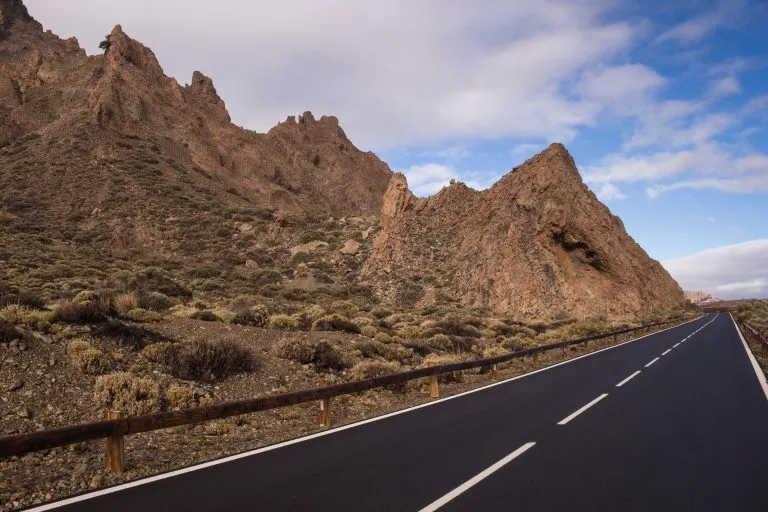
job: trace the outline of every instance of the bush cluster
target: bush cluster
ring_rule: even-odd
[[[124,415],[132,416],[148,414],[158,409],[160,393],[158,384],[149,379],[140,378],[126,372],[120,372],[97,377],[94,392],[94,400],[101,407],[112,410],[120,410]]]

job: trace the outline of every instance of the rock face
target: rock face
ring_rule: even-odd
[[[676,306],[684,301],[683,292],[657,261],[651,259],[627,234],[621,221],[608,210],[583,183],[571,157],[562,145],[554,144],[508,174],[485,192],[474,191],[461,183],[453,183],[430,198],[418,199],[411,194],[402,175],[394,175],[385,194],[381,217],[382,230],[375,240],[371,255],[363,269],[363,279],[370,281],[380,295],[395,302],[409,296],[422,303],[433,301],[441,294],[458,300],[468,306],[477,306],[527,317],[549,318],[564,314],[583,316],[602,314],[620,316]]]
[[[700,291],[685,291],[685,298],[694,304],[705,304],[719,302],[722,301],[712,293],[708,292]]]
[[[75,39],[63,40],[45,31],[28,13],[21,0],[0,0],[0,141],[16,142],[31,134],[57,140],[73,135],[88,134],[89,144],[83,144],[77,156],[101,165],[128,160],[125,150],[137,140],[161,140],[163,153],[174,158],[179,167],[198,169],[211,179],[206,188],[213,192],[236,190],[241,199],[294,216],[308,214],[341,216],[378,213],[392,171],[374,155],[356,150],[334,117],[315,119],[310,112],[289,119],[263,135],[232,125],[223,100],[219,96],[211,78],[196,70],[189,85],[183,86],[165,74],[153,51],[128,36],[118,24],[109,35],[110,46],[103,55],[87,57]],[[156,167],[173,179],[182,172],[162,160]],[[82,169],[76,171],[85,179]]]

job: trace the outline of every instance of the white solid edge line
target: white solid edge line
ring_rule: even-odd
[[[668,349],[661,354],[663,356],[664,356],[671,352],[672,348]]]
[[[42,512],[69,505],[78,502],[153,482],[240,459],[335,433],[423,408],[502,385],[570,363],[612,349],[700,320],[705,317],[700,317],[681,324],[636,338],[571,359],[524,374],[454,395],[372,418],[330,429],[241,453],[209,461],[195,465],[106,488],[42,505],[35,508],[29,509],[25,512]]]
[[[733,315],[729,313],[734,326],[740,338],[758,380],[768,401],[768,382],[765,374],[760,367],[758,363],[736,323]]]
[[[649,367],[660,359],[660,357],[657,357],[645,365],[646,369],[647,368]]]
[[[673,346],[672,348],[675,348],[679,346],[682,342],[679,342],[674,345]]]
[[[622,381],[615,386],[617,387],[621,387],[628,382],[633,378],[642,372],[639,370],[638,370]]]
[[[604,398],[608,396],[608,394],[604,393],[579,409],[556,424],[562,426],[568,423],[576,417],[581,414]]]
[[[423,508],[418,512],[434,512],[472,487],[503,467],[510,462],[521,455],[536,444],[535,442],[530,442],[525,444],[516,450],[470,479],[435,501]]]

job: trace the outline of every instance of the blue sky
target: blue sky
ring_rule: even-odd
[[[114,24],[121,23],[126,32],[153,49],[167,73],[184,84],[196,68],[212,76],[236,123],[262,132],[289,115],[311,109],[316,115],[335,114],[352,140],[361,148],[373,150],[396,170],[406,174],[415,193],[429,196],[454,177],[476,188],[484,188],[552,141],[565,143],[589,186],[624,222],[629,233],[687,289],[704,289],[725,297],[768,295],[768,10],[764,0],[624,2],[611,0],[486,0],[480,8],[468,0],[387,1],[301,0],[239,2],[188,0],[181,11],[172,2],[69,0],[65,11],[58,0],[26,0],[31,14],[63,38],[74,34],[91,54]]]

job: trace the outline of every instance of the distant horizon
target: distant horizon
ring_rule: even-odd
[[[571,152],[589,188],[622,219],[630,235],[654,258],[662,262],[684,290],[705,290],[723,298],[768,297],[768,141],[764,135],[768,113],[768,31],[768,4],[757,0],[660,2],[641,8],[631,3],[547,0],[538,3],[493,1],[482,11],[460,2],[447,9],[438,1],[369,4],[300,0],[279,3],[222,1],[212,4],[190,0],[182,13],[172,5],[147,1],[70,0],[65,9],[52,0],[26,0],[30,14],[60,37],[76,36],[90,54],[99,53],[98,44],[113,26],[120,23],[128,34],[153,50],[167,74],[187,83],[196,69],[211,77],[237,125],[263,132],[293,111],[336,115],[356,146],[376,152],[395,171],[404,172],[415,195],[430,195],[454,178],[481,190],[552,142],[562,142]]]

